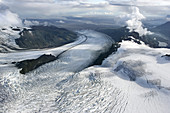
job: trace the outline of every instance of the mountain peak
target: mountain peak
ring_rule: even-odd
[[[161,28],[165,29],[169,29],[170,27],[170,21],[167,22],[161,25],[156,27],[156,28],[163,29]]]

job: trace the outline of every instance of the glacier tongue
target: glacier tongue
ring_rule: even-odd
[[[68,99],[70,98],[64,97],[69,90],[67,86],[64,85],[69,82],[76,81],[75,77],[79,75],[78,72],[85,68],[95,60],[99,54],[104,52],[110,48],[113,42],[109,37],[103,34],[93,31],[88,30],[86,31],[82,31],[78,32],[83,35],[75,42],[58,48],[36,51],[17,52],[5,54],[1,53],[0,58],[0,67],[1,77],[0,82],[2,87],[0,91],[1,101],[0,105],[2,106],[0,109],[1,111],[14,112],[45,112],[64,111],[65,108],[62,108],[62,105],[59,104],[57,105],[58,98],[62,98]],[[63,53],[58,60],[44,65],[33,71],[24,75],[20,74],[18,69],[14,65],[9,63],[15,61],[20,61],[25,59],[29,59],[36,58],[43,54],[52,54],[57,56],[61,52],[66,50],[69,49],[69,50]],[[69,87],[75,83],[76,82],[70,83]],[[83,38],[87,37],[86,42]],[[76,86],[74,87],[80,87]],[[63,104],[64,106],[64,101]]]

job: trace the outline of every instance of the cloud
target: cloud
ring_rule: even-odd
[[[170,1],[168,0],[151,0],[153,1],[149,0],[118,0],[120,1],[116,0],[107,0],[111,5],[126,6],[170,6]]]
[[[105,0],[111,5],[113,6],[111,7],[119,7],[120,10],[126,7],[126,8],[130,8],[128,7],[134,6],[139,7],[143,15],[145,15],[145,17],[150,18],[158,18],[162,17],[160,18],[165,18],[166,15],[169,15],[170,9],[170,0]],[[126,12],[128,11],[123,11]]]
[[[56,1],[54,0],[5,0],[8,2],[35,2],[48,3],[54,3]]]
[[[149,0],[151,1],[147,0],[136,0],[136,2],[135,3],[139,6],[170,6],[170,1],[168,0],[155,0],[153,1]]]
[[[0,28],[5,27],[13,26],[11,27],[16,26],[22,26],[22,22],[18,15],[17,14],[10,11],[7,6],[6,6],[1,3],[0,4]]]
[[[18,13],[22,18],[55,18],[65,16],[77,16],[81,15],[86,14],[89,12],[109,12],[106,8],[108,4],[106,2],[102,2],[105,0],[101,0],[101,2],[91,2],[88,0],[54,0],[56,1],[50,0],[46,0],[48,1],[42,0],[5,0],[4,3],[9,6],[11,10]]]
[[[140,13],[139,8],[135,7],[131,7],[132,11],[132,14],[128,14],[127,17],[130,18],[130,19],[126,21],[126,22],[128,26],[127,27],[130,31],[131,32],[136,31],[134,32],[138,32],[140,36],[146,35],[149,34],[153,34],[151,32],[146,29],[148,28],[143,28],[143,25],[141,21],[143,19],[145,19],[145,17]]]
[[[33,21],[25,20],[24,23],[24,25],[29,27],[30,26],[37,25],[41,24],[37,21]]]
[[[123,14],[130,13],[129,7],[131,6],[135,6],[139,7],[143,15],[148,18],[149,17],[164,17],[169,14],[170,10],[170,1],[168,0],[156,0],[152,1],[144,0],[2,0],[4,4],[6,4],[10,9],[11,10],[16,13],[22,18],[58,18],[72,16],[85,16],[89,15],[90,16],[103,15],[107,15],[106,18],[110,16],[115,16],[115,17],[119,16]]]

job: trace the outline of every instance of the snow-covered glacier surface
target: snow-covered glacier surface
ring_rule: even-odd
[[[139,45],[133,42],[125,41],[121,42],[121,46],[118,50],[116,54],[114,54],[109,57],[103,62],[102,67],[97,67],[97,70],[103,70],[108,69],[110,70],[106,72],[110,72],[109,76],[106,74],[104,74],[103,79],[103,81],[108,83],[112,85],[112,89],[117,88],[121,91],[122,95],[121,98],[124,98],[118,103],[112,105],[114,106],[119,106],[118,108],[114,107],[113,110],[117,109],[118,111],[128,113],[167,113],[169,112],[170,100],[170,69],[169,71],[170,65],[170,60],[167,58],[162,56],[170,53],[170,49],[154,49],[147,46],[143,44],[144,45]]]
[[[21,112],[25,113],[26,112],[30,113],[35,112],[56,112],[61,110],[55,106],[57,102],[57,97],[64,93],[64,89],[57,88],[63,84],[67,82],[67,79],[72,77],[92,63],[99,55],[109,49],[114,41],[109,37],[103,34],[93,31],[87,30],[85,31],[79,31],[80,36],[78,40],[74,42],[61,47],[51,49],[41,50],[21,51],[17,52],[17,51],[9,53],[0,53],[0,74],[1,72],[0,79],[0,112]],[[23,75],[19,73],[20,70],[16,68],[12,62],[15,62],[23,60],[37,58],[44,54],[51,54],[56,56],[64,51],[67,51],[60,55],[59,59],[53,62],[44,65],[35,70]]]
[[[153,49],[143,44],[139,45],[131,41],[123,41],[117,52],[111,55],[103,61],[102,65],[98,66],[94,66],[86,68],[99,54],[107,50],[113,42],[108,36],[97,32],[85,30],[85,31],[78,32],[83,35],[75,42],[58,48],[40,51],[14,52],[16,53],[0,54],[0,70],[1,74],[0,85],[0,110],[3,112],[16,113],[14,112],[29,113],[39,112],[42,113],[116,113],[168,113],[170,104],[170,58],[161,56],[170,53],[170,49]],[[30,72],[25,75],[19,74],[19,70],[13,66],[10,62],[23,60],[30,58],[36,58],[45,53],[50,54],[57,55],[66,49],[70,49],[61,55],[60,59],[42,66],[35,70]]]

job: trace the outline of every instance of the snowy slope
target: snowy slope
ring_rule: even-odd
[[[19,46],[15,43],[15,39],[19,38],[20,37],[19,33],[21,32],[19,31],[12,30],[12,28],[8,27],[4,27],[6,28],[0,29],[0,52],[14,51],[9,48],[10,47],[19,49]],[[23,30],[21,29],[20,29],[21,31]]]
[[[116,76],[111,81],[114,86],[117,87],[123,91],[127,97],[127,100],[128,104],[124,107],[126,107],[125,112],[132,113],[138,112],[139,113],[167,113],[169,112],[170,100],[170,82],[169,84],[170,78],[170,61],[160,56],[170,53],[170,50],[166,49],[156,49],[150,48],[145,45],[139,45],[135,43],[127,41],[126,42],[122,42],[121,47],[116,54],[111,56],[103,62],[103,66],[107,66],[111,67],[111,72],[113,72]],[[129,80],[134,80],[132,81]]]
[[[86,88],[79,92],[81,93],[85,90],[93,91],[93,95],[89,96],[90,97],[89,101],[85,101],[84,103],[90,103],[87,105],[85,104],[86,107],[83,108],[79,111],[90,112],[96,112],[129,113],[169,113],[170,99],[170,69],[169,71],[170,65],[170,61],[161,56],[165,54],[170,53],[170,50],[166,49],[154,49],[150,48],[145,45],[139,45],[133,42],[125,41],[121,43],[121,45],[116,54],[114,54],[109,57],[103,62],[102,66],[91,67],[87,69],[80,73],[81,77],[86,76],[86,86],[90,80],[93,85],[92,85],[90,90]],[[89,93],[84,94],[88,95]],[[85,83],[80,83],[83,84]]]

